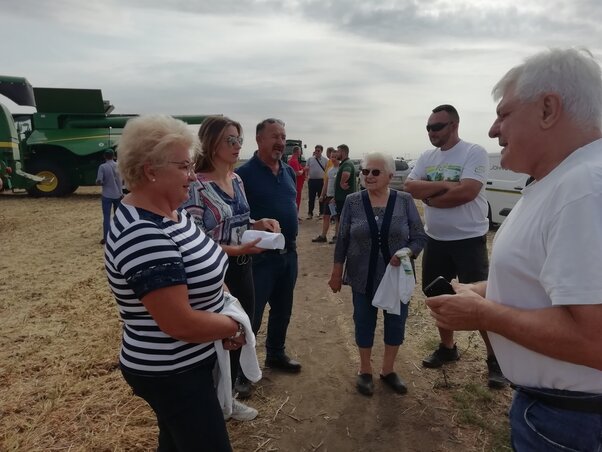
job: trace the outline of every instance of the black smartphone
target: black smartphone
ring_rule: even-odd
[[[439,276],[434,280],[427,286],[423,290],[424,294],[428,297],[433,297],[446,294],[456,294],[450,282],[443,277]]]

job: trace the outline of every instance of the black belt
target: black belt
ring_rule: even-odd
[[[547,392],[550,390],[526,387],[512,384],[512,388],[527,395],[532,398],[545,404],[556,408],[573,411],[600,414],[602,414],[602,394],[597,394],[581,392],[560,390],[554,390],[554,392]]]
[[[287,254],[288,252],[295,251],[295,248],[282,248],[284,249],[280,249],[268,250],[264,251],[264,253],[275,254],[280,254],[278,255]]]

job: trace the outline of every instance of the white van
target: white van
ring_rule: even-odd
[[[522,190],[526,185],[529,175],[521,173],[516,173],[510,170],[503,169],[500,164],[501,153],[491,153],[489,156],[489,173],[486,188],[486,192],[489,208],[488,216],[491,226],[496,226],[502,223],[505,218],[520,198]]]

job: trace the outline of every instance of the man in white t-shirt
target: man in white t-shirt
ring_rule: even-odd
[[[488,207],[485,194],[488,166],[488,153],[481,146],[463,141],[458,136],[459,114],[452,105],[441,105],[433,109],[426,126],[430,141],[436,148],[425,152],[419,157],[405,184],[405,190],[425,203],[425,231],[429,238],[423,254],[422,269],[422,290],[440,275],[449,281],[456,278],[463,283],[478,282],[487,278],[488,271],[487,234],[489,226],[487,215]],[[438,368],[444,364],[458,360],[459,356],[454,339],[453,330],[438,328],[441,341],[436,350],[423,360],[423,367]],[[488,385],[492,388],[502,388],[508,384],[503,376],[485,332],[481,331],[487,349]]]
[[[599,64],[589,52],[572,49],[551,49],[528,58],[523,64],[510,70],[493,88],[494,99],[502,99],[497,107],[497,117],[488,134],[503,146],[501,165],[507,169],[532,175],[535,181],[523,190],[522,197],[503,224],[495,238],[488,281],[472,285],[455,284],[457,295],[432,298],[427,300],[439,327],[458,330],[484,329],[488,331],[502,369],[516,389],[510,415],[513,449],[519,451],[552,450],[602,450],[602,279],[599,274],[602,254],[602,73]]]
[[[308,177],[308,219],[312,219],[316,198],[318,198],[318,215],[321,217],[324,213],[324,207],[320,198],[324,182],[324,178],[328,159],[322,155],[323,149],[323,145],[317,144],[315,148],[313,155],[307,159],[306,166]]]

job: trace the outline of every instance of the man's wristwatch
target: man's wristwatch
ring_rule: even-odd
[[[240,323],[238,323],[238,329],[234,335],[229,338],[231,339],[235,339],[245,334],[245,331],[244,326]]]

